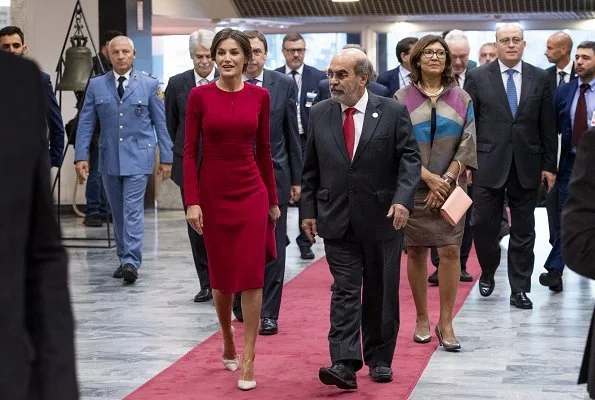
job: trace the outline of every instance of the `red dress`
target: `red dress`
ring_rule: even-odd
[[[200,205],[203,213],[203,230],[208,259],[208,266],[211,288],[226,292],[234,292],[264,287],[265,254],[267,246],[267,231],[269,206],[278,204],[271,154],[269,124],[270,97],[267,90],[254,85],[245,84],[243,89],[235,92],[225,92],[212,83],[194,88],[189,95],[186,116],[184,154],[183,164],[185,201],[187,205]],[[196,167],[199,145],[202,138],[202,160],[199,172]]]

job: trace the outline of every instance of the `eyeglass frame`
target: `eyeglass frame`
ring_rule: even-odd
[[[339,71],[335,73],[335,72],[327,70],[326,75],[329,80],[331,80],[334,78],[341,81],[349,77],[351,75],[346,71]]]
[[[448,52],[447,50],[437,50],[427,49],[428,48],[424,49],[420,52],[421,56],[422,56],[428,59],[432,59],[435,55],[437,59],[441,59],[439,60],[445,59]],[[438,52],[443,52],[442,56],[439,55]],[[431,52],[431,56],[430,54],[429,52]],[[425,53],[428,52],[427,54]]]
[[[306,48],[298,48],[292,49],[283,47],[282,50],[290,54],[296,53],[297,52],[299,54],[304,54],[306,50]]]
[[[497,42],[502,45],[507,46],[511,43],[516,46],[520,45],[524,40],[524,38],[520,37],[508,37],[510,38],[505,38],[497,39]]]

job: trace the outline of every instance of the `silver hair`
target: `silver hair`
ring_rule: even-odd
[[[343,50],[351,48],[357,49],[361,51],[366,54],[367,54],[366,49],[362,46],[358,44],[353,44],[347,43],[349,44],[345,44],[342,48]]]
[[[134,48],[135,50],[134,43],[129,37],[125,36],[117,36],[115,37],[109,41],[108,46],[108,50],[110,47],[111,43],[122,41],[127,41],[134,51]]]
[[[521,37],[524,37],[524,32],[520,24],[516,23],[505,23],[497,27],[495,35],[496,39],[498,38],[498,34],[500,30],[507,28],[515,28],[520,30],[521,32]]]
[[[192,32],[189,37],[189,49],[190,57],[192,58],[196,50],[199,45],[204,47],[210,50],[215,34],[212,30],[200,29],[199,30]]]
[[[448,45],[449,43],[462,42],[469,43],[467,34],[460,30],[458,30],[454,29],[456,30],[451,30],[444,38],[445,41]]]

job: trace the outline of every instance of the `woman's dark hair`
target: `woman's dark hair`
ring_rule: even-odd
[[[419,39],[419,40],[411,50],[410,55],[411,77],[411,81],[414,83],[418,83],[421,79],[421,59],[423,50],[430,45],[437,42],[441,44],[446,51],[445,66],[441,79],[441,85],[446,86],[452,83],[454,79],[452,76],[452,58],[447,44],[441,36],[433,35],[426,35]]]
[[[242,71],[246,69],[248,62],[252,60],[252,50],[249,37],[242,32],[243,31],[235,30],[230,28],[226,28],[218,32],[215,36],[213,40],[212,45],[210,50],[212,59],[215,60],[216,56],[217,50],[221,42],[227,39],[231,39],[235,41],[238,45],[245,58],[245,60]]]

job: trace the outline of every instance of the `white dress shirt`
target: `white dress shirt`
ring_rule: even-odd
[[[129,79],[132,68],[125,73],[126,74],[120,75],[114,70],[114,74],[115,80],[116,90],[119,85],[119,81],[118,80],[120,76],[124,76],[126,78],[125,79],[122,85],[125,91],[129,83]]]
[[[298,89],[297,99],[296,104],[297,110],[297,114],[298,130],[300,135],[305,134],[302,124],[301,119],[300,104],[301,98],[302,74],[303,76],[304,63],[296,70],[295,78],[291,72],[294,71],[285,64],[285,73],[295,79]]]
[[[356,150],[361,137],[362,130],[363,126],[365,113],[369,97],[367,88],[362,96],[353,108],[357,110],[353,115],[355,130],[355,136],[353,154],[355,155]],[[344,122],[346,115],[344,111],[349,107],[341,103],[342,121]]]
[[[560,78],[558,74],[560,72],[565,72],[564,79],[564,83],[568,83],[570,80],[572,69],[574,63],[572,59],[571,59],[568,65],[561,69],[557,67],[556,68],[556,81],[559,87]]]
[[[511,68],[518,72],[513,75],[513,80],[515,84],[517,97],[517,106],[520,101],[522,81],[522,61],[518,61],[520,62]],[[498,61],[500,68],[503,83],[505,91],[507,86],[508,78],[509,76],[507,72],[509,68],[505,65],[504,65],[499,58]]]
[[[206,84],[211,82],[214,80],[215,76],[215,68],[212,68],[212,69],[208,76],[204,78],[199,75],[196,71],[197,70],[193,70],[195,79],[195,84],[196,86],[200,86],[201,84],[201,80],[206,79],[207,81],[206,83],[202,83],[202,84]]]
[[[407,86],[411,84],[411,72],[401,64],[399,67],[399,74],[400,88],[406,87]]]

